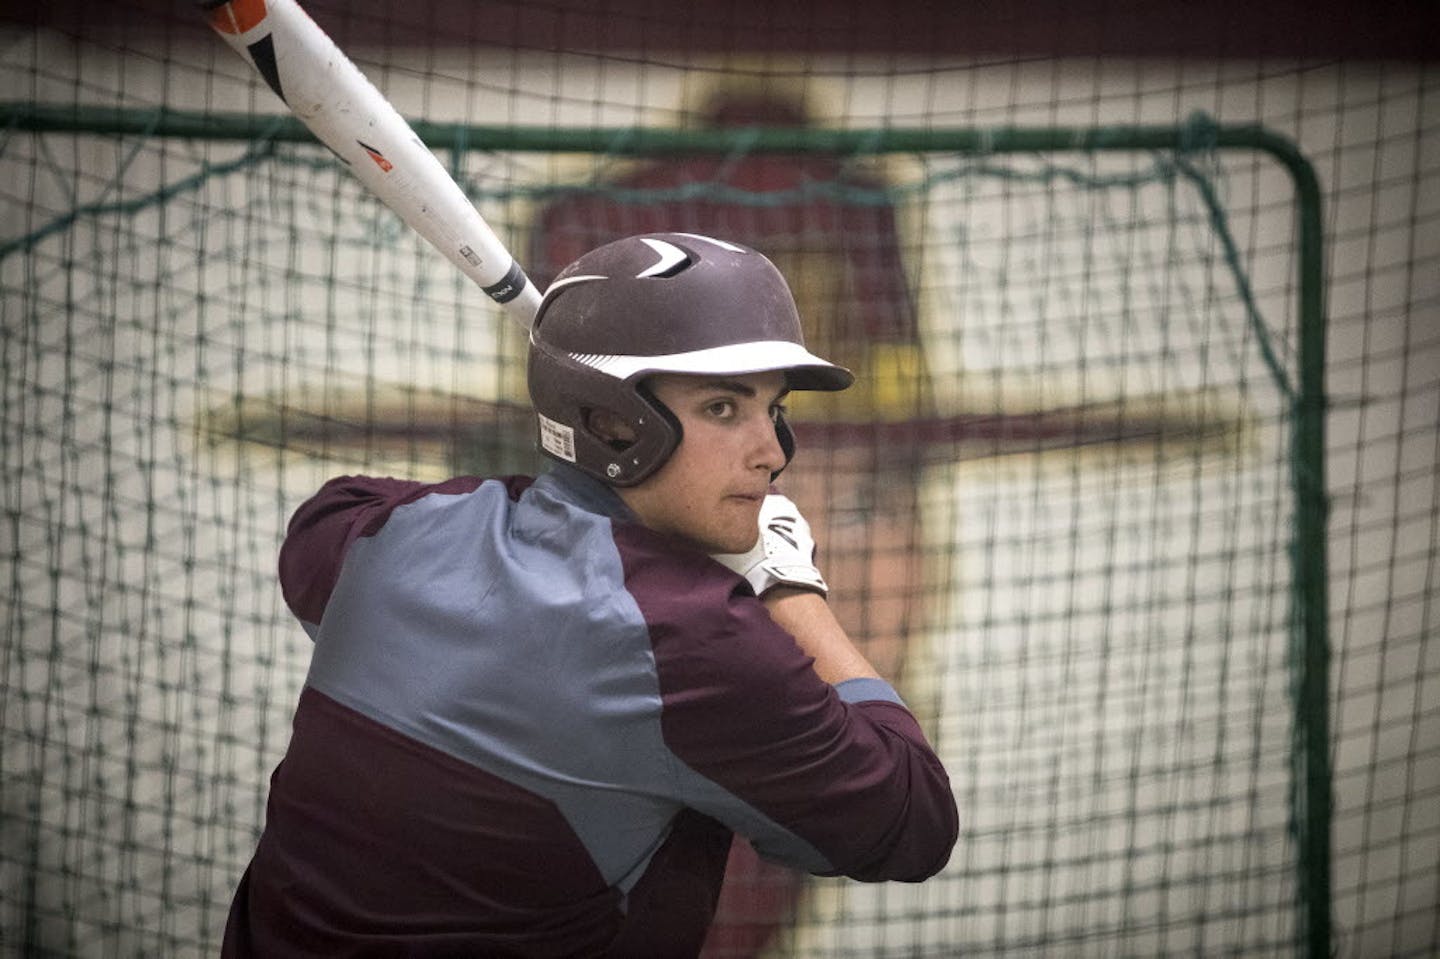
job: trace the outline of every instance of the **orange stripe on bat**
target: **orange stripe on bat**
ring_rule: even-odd
[[[393,168],[393,164],[380,152],[362,141],[355,141],[363,148],[374,162],[385,172],[390,172]]]
[[[233,0],[216,8],[210,13],[210,25],[218,32],[226,34],[242,34],[260,24],[267,15],[265,0]]]

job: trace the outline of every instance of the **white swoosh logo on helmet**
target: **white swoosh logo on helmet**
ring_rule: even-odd
[[[660,257],[659,261],[636,275],[637,278],[646,278],[665,273],[687,260],[688,256],[684,251],[669,242],[648,238],[641,238],[643,242],[652,248]]]

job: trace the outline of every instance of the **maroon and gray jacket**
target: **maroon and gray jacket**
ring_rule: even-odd
[[[890,685],[865,678],[828,686],[741,579],[711,558],[636,524],[612,490],[564,466],[536,480],[461,478],[434,485],[351,476],[333,480],[294,514],[279,562],[284,598],[316,643],[287,754],[273,775],[265,829],[232,906],[223,949],[226,956],[670,956],[696,953],[711,917],[733,831],[745,835],[765,857],[808,872],[870,880],[924,880],[945,865],[957,835],[956,809],[945,771]]]

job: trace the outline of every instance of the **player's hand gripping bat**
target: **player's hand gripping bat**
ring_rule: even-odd
[[[747,552],[734,554],[711,554],[714,559],[739,574],[749,582],[757,596],[762,596],[774,586],[788,586],[809,590],[824,596],[828,595],[828,585],[815,563],[816,546],[810,525],[793,502],[782,494],[772,492],[764,498],[759,516],[759,536],[754,546]]]
[[[249,63],[315,136],[345,162],[369,190],[454,263],[528,330],[540,302],[540,293],[435,156],[387,100],[294,0],[193,0],[208,14],[210,25]]]

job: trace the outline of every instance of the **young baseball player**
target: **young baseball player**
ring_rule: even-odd
[[[529,384],[541,447],[557,464],[539,477],[461,477],[437,484],[357,477],[334,479],[294,514],[279,558],[282,592],[316,644],[288,752],[273,776],[265,830],[233,903],[223,949],[228,956],[692,956],[701,949],[734,833],[768,859],[814,874],[920,882],[944,866],[957,835],[956,809],[946,774],[909,711],[835,621],[806,520],[770,486],[795,452],[783,405],[790,390],[844,390],[852,374],[807,351],[789,288],[767,258],[734,243],[689,234],[655,234],[614,241],[577,259],[549,287],[531,330]]]

